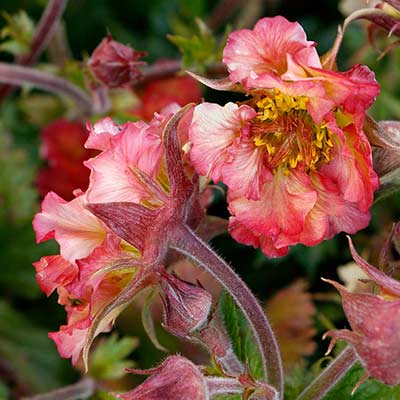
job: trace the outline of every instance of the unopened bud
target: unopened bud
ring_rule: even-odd
[[[164,307],[163,322],[165,328],[175,335],[181,337],[186,337],[194,331],[202,327],[206,321],[212,304],[212,297],[208,292],[200,287],[191,284],[181,280],[173,275],[163,272],[160,283],[162,290],[162,298]]]
[[[142,61],[137,61],[147,53],[137,51],[116,41],[112,40],[111,35],[108,35],[97,47],[94,51],[89,61],[89,66],[98,80],[102,82],[107,86],[111,88],[120,87],[127,84],[134,83],[140,78],[142,74],[138,67],[146,63]]]

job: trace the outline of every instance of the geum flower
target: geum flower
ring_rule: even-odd
[[[92,169],[89,187],[86,193],[76,192],[76,198],[68,203],[54,193],[48,193],[42,204],[42,211],[36,215],[33,224],[38,242],[54,238],[60,246],[60,255],[43,257],[36,265],[38,283],[48,296],[57,288],[60,304],[64,305],[67,312],[67,325],[48,335],[54,340],[61,355],[66,358],[72,357],[72,363],[77,364],[83,349],[83,358],[86,365],[89,347],[96,335],[110,329],[116,317],[141,289],[150,285],[156,285],[161,278],[160,270],[168,247],[167,233],[173,224],[183,221],[194,229],[203,216],[203,210],[198,200],[198,187],[196,177],[187,178],[184,172],[177,132],[177,126],[183,111],[172,116],[178,107],[172,107],[164,114],[158,115],[148,124],[141,122],[117,125],[108,117],[93,126],[86,146],[102,151],[99,155],[86,163]]]
[[[379,90],[373,74],[367,67],[359,65],[344,73],[323,69],[313,42],[307,41],[305,33],[298,23],[291,23],[282,17],[262,18],[252,30],[241,30],[231,33],[223,53],[223,60],[229,71],[229,79],[211,80],[196,76],[198,80],[216,89],[242,91],[249,97],[246,101],[221,105],[204,103],[195,107],[189,133],[191,146],[190,157],[197,172],[217,182],[222,180],[228,187],[228,201],[231,214],[229,229],[232,236],[240,242],[258,247],[268,256],[282,256],[288,252],[288,246],[300,243],[311,246],[330,238],[340,231],[353,233],[366,226],[370,219],[369,211],[375,191],[380,183],[372,168],[371,149],[362,129],[366,109],[372,104]]]
[[[331,336],[332,340],[328,351],[330,351],[337,340],[342,339],[349,343],[355,351],[359,360],[367,372],[356,387],[369,376],[379,380],[388,385],[400,384],[400,282],[392,278],[368,263],[358,255],[349,238],[351,252],[354,259],[371,280],[380,288],[378,294],[366,293],[351,293],[343,286],[336,282],[327,279],[341,294],[345,313],[352,330],[343,329],[336,331],[327,331],[323,337]]]

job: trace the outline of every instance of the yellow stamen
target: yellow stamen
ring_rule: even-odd
[[[272,92],[256,99],[255,104],[258,114],[253,123],[253,142],[255,146],[264,148],[270,165],[274,170],[281,167],[286,175],[301,164],[306,171],[317,169],[323,163],[328,163],[331,159],[330,152],[333,146],[332,133],[328,128],[326,122],[316,125],[307,111],[308,96],[289,96],[276,89]]]

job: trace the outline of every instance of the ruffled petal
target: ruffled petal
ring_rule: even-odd
[[[36,279],[43,292],[48,296],[58,287],[67,285],[73,281],[78,275],[78,267],[62,258],[60,255],[55,255],[51,256],[46,256],[41,258],[40,261],[33,263],[36,270]]]
[[[306,61],[308,65],[320,65],[318,55],[314,47],[315,43],[306,40],[306,35],[299,23],[293,23],[280,16],[272,18],[264,18],[258,21],[253,30],[244,29],[233,32],[229,36],[223,54],[223,61],[227,66],[230,73],[230,79],[235,82],[244,82],[252,71],[259,75],[266,73],[280,76],[287,71],[287,55],[294,54],[306,48],[313,48],[313,50],[304,55],[301,59]]]
[[[89,132],[89,136],[85,144],[86,148],[101,150],[105,150],[108,146],[113,136],[117,135],[122,131],[122,127],[114,122],[110,117],[106,117],[101,119],[92,126],[91,124],[87,123],[87,129]]]
[[[42,206],[42,211],[36,215],[33,221],[33,225],[36,235],[37,242],[41,242],[53,238],[59,243],[61,256],[66,260],[73,263],[78,259],[86,257],[98,246],[103,242],[106,234],[99,220],[92,214],[83,207],[83,197],[80,196],[69,202],[65,201],[53,192],[49,192],[43,201]]]
[[[256,111],[247,106],[238,106],[232,103],[228,103],[223,107],[216,104],[204,103],[197,106],[194,111],[192,121],[189,132],[189,139],[192,145],[190,155],[193,164],[196,170],[199,174],[207,176],[216,182],[222,180],[222,167],[234,157],[229,151],[235,140],[241,133],[241,129],[249,120],[257,115]]]
[[[331,123],[327,126],[339,139],[339,135],[345,138],[345,141],[338,140],[332,151],[331,158],[333,159],[328,163],[323,165],[320,170],[322,174],[327,176],[338,185],[345,201],[357,205],[360,211],[364,213],[368,212],[372,204],[374,192],[379,186],[379,180],[372,167],[371,148],[367,140],[362,132],[357,132],[354,125],[349,125],[342,131]]]
[[[245,199],[236,193],[228,193],[229,210],[235,218],[234,221],[239,222],[245,226],[248,231],[253,231],[255,235],[261,238],[270,238],[274,247],[278,249],[287,247],[289,243],[282,244],[284,237],[298,237],[304,229],[305,218],[309,212],[314,206],[317,199],[317,193],[312,187],[309,179],[307,175],[299,172],[293,172],[286,176],[282,171],[277,171],[273,181],[265,184],[264,185],[260,200],[256,201]],[[236,232],[236,239],[241,242],[240,235]],[[269,247],[269,243],[265,241],[264,248]],[[232,232],[232,224],[230,229]]]
[[[138,203],[143,199],[151,196],[148,189],[141,180],[135,170],[139,170],[145,173],[150,177],[155,178],[159,170],[163,151],[162,143],[159,130],[155,127],[140,121],[136,123],[129,123],[125,124],[122,132],[113,138],[106,150],[96,157],[86,162],[86,165],[91,169],[90,184],[86,194],[86,201],[90,203],[100,203],[118,201],[125,201]]]

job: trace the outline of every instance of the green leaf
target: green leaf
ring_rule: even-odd
[[[228,31],[224,37],[224,40],[218,41],[216,39],[205,23],[200,19],[196,17],[194,27],[193,29],[193,24],[187,25],[176,19],[173,24],[174,30],[180,32],[180,33],[173,35],[168,35],[168,39],[178,47],[182,53],[183,59],[182,59],[184,68],[194,70],[198,72],[204,72],[207,66],[211,63],[222,60],[222,51]]]
[[[351,393],[353,389],[364,373],[364,369],[358,364],[352,368],[338,384],[329,392],[323,398],[323,400],[338,400],[336,399],[345,400],[396,400],[400,399],[400,385],[394,386],[388,386],[373,379],[369,379],[361,385],[352,396]]]
[[[19,12],[13,15],[3,12],[2,15],[6,21],[7,25],[0,30],[0,39],[8,39],[1,43],[0,44],[0,51],[7,52],[16,55],[26,54],[29,51],[32,37],[34,30],[34,24],[24,10],[20,10]]]
[[[101,380],[105,380],[118,379],[125,375],[125,369],[133,367],[134,363],[132,360],[125,360],[138,345],[138,339],[134,337],[126,337],[119,339],[115,333],[106,339],[98,343],[96,347],[90,356],[89,374],[95,378]]]
[[[112,395],[111,394],[99,389],[99,390],[96,391],[94,395],[89,398],[89,400],[117,400],[117,398]]]
[[[43,330],[32,323],[23,315],[13,309],[6,303],[2,301],[0,304],[0,357],[8,361],[21,381],[33,392],[45,392],[58,387],[65,385],[72,370],[68,361],[62,360],[58,354],[54,345],[47,336],[47,331]]]
[[[254,378],[259,379],[263,377],[262,361],[260,356],[249,326],[244,315],[236,305],[233,299],[227,292],[223,292],[219,301],[219,308],[226,328],[232,342],[235,353],[242,362],[247,363]]]

